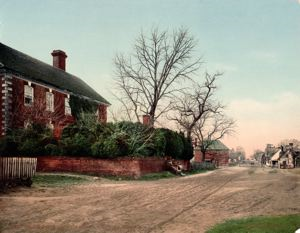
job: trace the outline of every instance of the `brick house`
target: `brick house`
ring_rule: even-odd
[[[205,154],[205,161],[210,162],[216,163],[219,166],[226,166],[228,165],[229,157],[229,148],[223,144],[220,140],[214,140],[207,149],[206,153]],[[199,147],[196,147],[194,150],[194,156],[192,160],[195,162],[203,162],[202,159],[203,159],[202,154],[202,153]]]
[[[47,124],[54,130],[54,136],[59,137],[64,126],[75,121],[70,105],[70,98],[74,97],[93,102],[97,109],[97,115],[100,122],[107,122],[107,107],[111,104],[100,95],[81,79],[71,74],[66,72],[66,61],[67,55],[62,50],[54,50],[51,54],[53,57],[53,66],[45,63],[0,43],[0,79],[1,83],[0,102],[2,112],[0,115],[0,135],[5,135],[8,129],[13,128],[23,127],[31,121]]]

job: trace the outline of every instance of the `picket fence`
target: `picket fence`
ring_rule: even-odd
[[[37,158],[33,158],[15,157],[0,157],[0,182],[5,182],[10,180],[19,179],[25,179],[23,180],[33,177],[36,171],[37,162]]]

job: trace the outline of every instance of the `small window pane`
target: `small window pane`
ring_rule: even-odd
[[[69,98],[65,98],[65,114],[67,115],[71,115],[71,110],[69,102]]]
[[[32,105],[33,103],[33,87],[26,85],[24,87],[24,104],[27,105]]]
[[[54,110],[54,97],[53,93],[47,92],[46,93],[46,110],[49,111],[53,112]]]

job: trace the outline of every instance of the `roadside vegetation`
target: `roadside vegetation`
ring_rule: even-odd
[[[295,215],[277,216],[260,216],[247,218],[243,219],[233,220],[229,220],[223,223],[216,225],[206,233],[245,233],[249,232],[254,233],[293,233],[300,228],[300,213]]]
[[[28,156],[54,155],[75,156],[91,156],[96,158],[109,159],[127,156],[135,157],[168,156],[177,159],[188,160],[193,157],[193,149],[191,141],[182,134],[169,129],[161,128],[155,129],[144,125],[140,123],[122,122],[102,124],[98,122],[93,114],[82,114],[80,119],[76,122],[64,128],[61,138],[58,140],[54,138],[51,130],[44,126],[37,124],[32,124],[24,129],[16,129],[11,131],[7,136],[0,139],[0,155],[11,156],[23,155]]]
[[[33,183],[35,186],[46,187],[61,187],[71,185],[82,184],[80,183],[88,182],[89,180],[87,176],[78,175],[62,174],[44,174],[40,173],[33,177]]]
[[[136,179],[139,180],[146,180],[144,181],[151,180],[156,180],[168,178],[181,177],[177,175],[168,171],[163,171],[165,172],[153,173],[146,174]],[[183,171],[182,176],[188,176],[203,173],[216,169],[211,167],[212,168],[203,168],[193,169],[193,168],[189,171],[184,172]]]
[[[93,180],[94,176],[65,173],[47,173],[45,174],[41,173],[37,173],[32,180],[34,186],[47,187],[61,187],[71,185],[75,185],[82,184],[87,182],[91,182]],[[116,176],[110,175],[105,175],[97,176],[95,177],[101,179],[101,178],[118,181],[130,180],[143,181],[150,181],[163,179],[181,177],[169,171],[162,171],[164,172],[151,173],[143,175],[139,177]],[[182,176],[186,176],[198,174],[207,172],[216,169],[212,166],[206,165],[201,166],[192,168],[191,170],[183,173]],[[94,179],[97,180],[99,179]]]

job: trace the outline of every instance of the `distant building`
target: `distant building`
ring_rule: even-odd
[[[205,161],[210,162],[212,162],[218,165],[219,166],[227,166],[229,161],[229,153],[230,149],[226,146],[219,140],[214,140],[208,148],[205,154]],[[203,162],[203,156],[201,150],[200,151],[199,147],[196,147],[194,151],[194,157],[192,160],[196,162]]]
[[[265,150],[265,155],[267,158],[271,158],[279,149],[280,148],[276,147],[272,144],[267,144]]]
[[[299,167],[300,165],[300,151],[298,148],[294,148],[292,143],[291,143],[288,145],[281,146],[281,149],[280,149],[271,157],[269,165],[273,167],[284,168],[292,168]]]
[[[0,103],[2,111],[0,115],[0,135],[5,135],[9,128],[24,127],[29,123],[28,120],[41,123],[47,124],[54,129],[55,136],[59,137],[63,127],[75,120],[70,107],[70,97],[75,96],[82,99],[91,101],[96,104],[98,119],[105,123],[107,119],[107,107],[111,104],[81,79],[65,71],[67,54],[60,50],[54,50],[51,54],[53,57],[53,66],[49,65],[45,63],[0,43],[0,78],[1,84]]]

